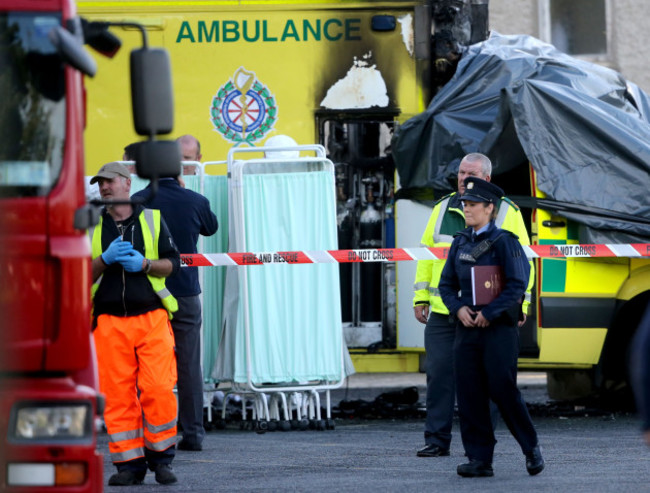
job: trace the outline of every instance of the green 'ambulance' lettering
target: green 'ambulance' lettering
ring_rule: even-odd
[[[305,19],[303,22],[303,37],[304,41],[308,41],[308,32],[311,32],[313,37],[315,41],[321,41],[321,20],[317,18],[315,28],[310,24],[309,20]]]
[[[198,38],[200,43],[203,42],[203,36],[205,35],[206,42],[212,42],[214,36],[215,42],[219,42],[219,21],[214,21],[211,23],[210,32],[207,31],[205,21],[198,21]]]
[[[186,39],[188,39],[192,43],[196,42],[190,26],[188,21],[183,21],[179,30],[179,34],[178,34],[176,42],[178,43]]]
[[[267,31],[268,26],[267,22],[269,21],[265,20],[264,20],[262,24],[263,24],[263,40],[266,42],[273,42],[277,41],[277,37],[272,37],[268,36]]]
[[[248,27],[248,21],[244,19],[243,24],[243,37],[245,41],[250,42],[255,42],[259,39],[260,33],[260,25],[259,20],[255,20],[254,23],[255,28],[255,32],[254,36],[251,36]]]
[[[339,27],[343,25],[340,20],[335,18],[333,19],[328,19],[324,24],[323,29],[325,38],[331,41],[335,41],[340,39],[342,35],[340,32],[334,31],[337,34],[331,34],[329,28],[331,24],[337,24]]]
[[[223,42],[233,42],[238,41],[240,37],[239,30],[239,23],[236,21],[227,20],[223,22]]]
[[[358,33],[360,29],[360,19],[353,19],[347,18],[349,19],[345,19],[345,30],[346,40],[361,40],[361,35],[355,36],[351,33]]]
[[[291,19],[287,19],[281,29],[276,28],[277,24],[270,25],[268,19],[261,20],[245,20],[241,21],[229,20],[197,21],[194,26],[188,21],[182,21],[177,36],[176,43],[188,42],[193,43],[228,43],[242,41],[250,43],[259,42],[303,42],[324,40],[333,42],[340,41],[361,41],[361,18],[347,18],[343,20],[336,18],[295,21]]]
[[[285,41],[288,37],[293,37],[296,41],[300,41],[296,27],[293,21],[292,20],[288,20],[286,24],[283,32],[281,37],[281,41]]]

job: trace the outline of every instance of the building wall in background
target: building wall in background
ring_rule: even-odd
[[[629,80],[636,83],[646,92],[650,92],[650,71],[647,67],[647,61],[650,57],[650,44],[644,40],[644,36],[650,26],[650,3],[646,0],[588,0],[592,2],[604,2],[607,45],[606,53],[597,55],[577,55],[583,58],[608,66],[620,72]],[[551,43],[552,33],[550,15],[554,2],[574,4],[573,0],[491,0],[489,5],[490,13],[490,29],[505,34],[528,34]]]

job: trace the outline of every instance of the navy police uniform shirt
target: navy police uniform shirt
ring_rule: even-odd
[[[209,200],[202,195],[188,189],[181,187],[177,180],[172,178],[159,179],[159,189],[153,200],[146,202],[146,207],[153,209],[160,209],[174,241],[181,254],[197,253],[197,244],[199,235],[208,236],[215,234],[218,228],[218,222],[216,216],[211,210]],[[194,296],[201,293],[197,267],[183,267],[176,274],[166,279],[166,286],[175,297]],[[150,184],[145,189],[134,194],[134,197],[150,198]]]
[[[492,321],[521,302],[526,290],[529,278],[530,267],[522,247],[513,233],[496,227],[491,221],[489,227],[483,232],[474,238],[473,229],[469,227],[463,230],[456,235],[450,248],[448,259],[442,272],[439,288],[443,301],[451,313],[455,315],[461,307],[467,306],[476,311],[480,310],[487,321]],[[499,265],[503,268],[504,280],[504,286],[500,295],[487,306],[473,306],[471,278],[471,267],[481,265]],[[490,249],[473,262],[470,254],[482,240],[488,239],[493,241],[500,236]]]

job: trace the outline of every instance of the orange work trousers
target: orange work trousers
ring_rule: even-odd
[[[166,310],[158,309],[141,315],[126,317],[99,315],[94,335],[98,362],[100,389],[106,396],[104,418],[109,436],[109,450],[113,463],[128,461],[145,456],[144,447],[156,451],[162,451],[176,444],[177,401],[173,392],[177,377],[173,334]]]

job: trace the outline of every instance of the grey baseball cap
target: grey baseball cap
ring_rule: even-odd
[[[90,180],[90,184],[94,184],[102,178],[111,179],[121,176],[126,178],[130,178],[131,176],[128,169],[123,165],[118,162],[112,162],[105,164],[101,167],[96,175]]]

